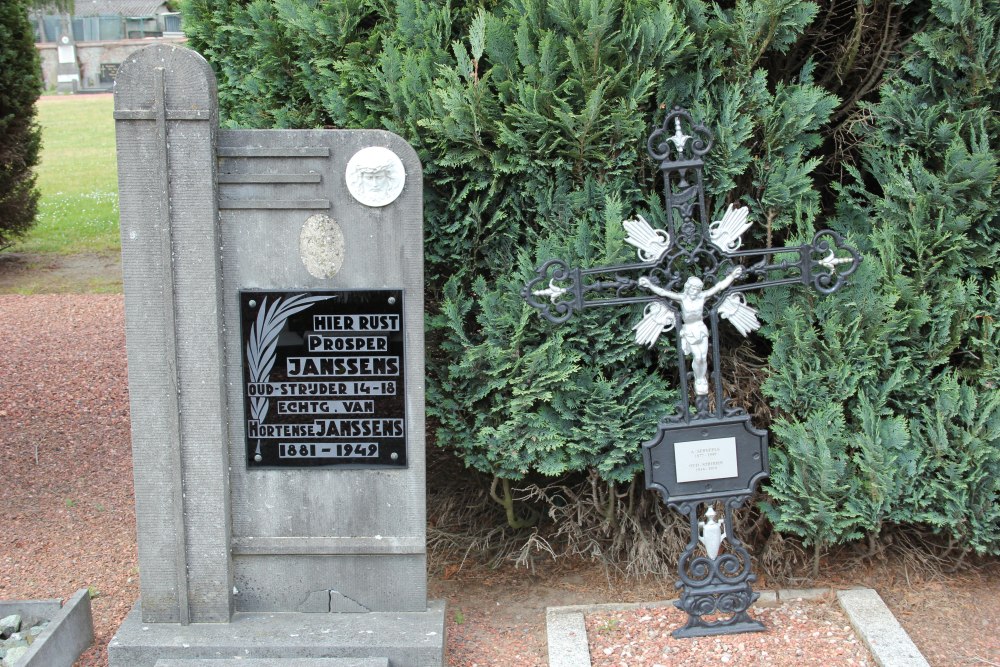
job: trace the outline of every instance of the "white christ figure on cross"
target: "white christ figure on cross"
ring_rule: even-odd
[[[743,272],[742,266],[735,266],[725,278],[709,289],[703,289],[703,280],[693,276],[686,281],[682,293],[675,293],[655,285],[646,277],[639,278],[638,285],[660,296],[673,300],[679,304],[682,324],[679,332],[683,354],[690,357],[695,380],[694,388],[697,395],[708,395],[707,364],[709,332],[704,320],[705,300],[728,288]],[[675,325],[673,313],[664,304],[653,302],[647,308],[643,320],[635,326],[637,343],[652,347],[663,331],[671,328]],[[734,309],[753,312],[748,306],[734,304]],[[754,316],[755,328],[760,327]],[[724,311],[722,316],[730,319]],[[738,328],[743,329],[734,321]]]

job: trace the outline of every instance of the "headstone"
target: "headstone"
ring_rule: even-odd
[[[215,76],[200,55],[175,45],[152,45],[133,54],[120,66],[114,87],[136,508],[141,598],[108,646],[111,666],[144,667],[162,659],[386,659],[393,665],[443,665],[444,606],[426,599],[422,186],[420,161],[409,145],[392,133],[370,130],[219,130]],[[354,156],[374,151],[383,159],[360,174],[347,168]]]
[[[60,26],[57,44],[57,74],[56,91],[61,94],[71,94],[77,92],[80,86],[80,73],[73,33],[70,24],[68,15],[64,14],[60,18]]]

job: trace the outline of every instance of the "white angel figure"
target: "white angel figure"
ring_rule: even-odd
[[[730,321],[737,330],[745,337],[751,332],[760,328],[762,323],[756,318],[757,311],[747,304],[745,297],[738,292],[727,296],[719,306],[719,313],[721,317]]]
[[[683,354],[690,357],[695,380],[694,386],[696,395],[708,395],[707,362],[709,331],[704,322],[704,307],[706,299],[728,288],[743,272],[742,266],[735,266],[726,277],[707,290],[703,289],[703,281],[693,276],[687,279],[682,293],[675,293],[655,285],[646,277],[639,278],[639,286],[679,303],[682,325],[679,332]],[[674,317],[671,312],[669,321],[661,315],[663,310],[670,311],[666,304],[659,304],[659,308],[647,307],[643,319],[635,326],[637,343],[651,346],[668,326],[674,323]],[[734,316],[738,313],[742,319],[750,308],[738,300],[732,306]],[[725,303],[730,303],[728,297]]]
[[[636,248],[639,259],[645,262],[658,261],[670,246],[670,238],[668,233],[662,230],[653,228],[640,214],[636,218],[623,221],[622,226],[628,234],[624,241]]]
[[[735,209],[733,204],[729,204],[723,216],[722,220],[713,222],[709,227],[709,232],[712,243],[725,252],[731,252],[739,249],[742,243],[741,237],[744,232],[752,226],[753,222],[748,222],[749,210],[746,206]]]

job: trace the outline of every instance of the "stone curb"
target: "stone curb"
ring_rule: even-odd
[[[565,607],[547,609],[546,617],[547,642],[549,659],[549,667],[591,667],[584,613],[580,611],[554,611],[566,609]]]
[[[873,589],[862,588],[837,592],[837,598],[848,617],[852,626],[869,649],[879,667],[929,667],[928,663],[881,598]]]
[[[810,601],[836,597],[855,631],[868,648],[879,667],[928,667],[927,662],[874,589],[862,588],[835,592],[829,588],[787,589],[761,591],[756,606],[775,607],[783,601],[803,600]],[[590,667],[589,647],[584,620],[585,614],[592,613],[654,609],[673,605],[673,600],[644,603],[617,603],[550,607],[546,609],[549,667]]]

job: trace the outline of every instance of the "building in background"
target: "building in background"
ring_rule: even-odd
[[[44,9],[33,13],[32,18],[35,30],[36,45],[40,53],[43,77],[46,89],[66,93],[107,91],[111,90],[118,66],[132,52],[154,41],[182,43],[186,40],[181,29],[181,15],[171,9],[171,0],[76,0],[73,15],[46,13]]]

